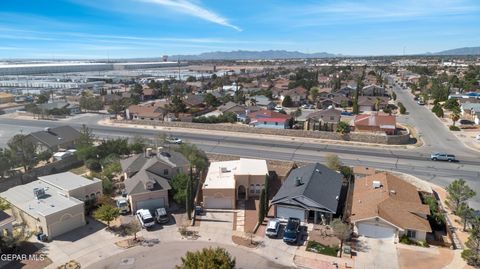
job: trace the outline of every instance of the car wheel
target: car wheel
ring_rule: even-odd
[[[452,162],[452,159],[448,159],[449,162]]]
[[[433,161],[437,161],[437,158],[432,158]]]

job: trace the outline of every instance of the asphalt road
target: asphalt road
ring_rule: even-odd
[[[190,241],[188,242],[175,242],[162,244],[152,247],[137,247],[129,249],[117,255],[105,259],[98,263],[87,267],[89,269],[106,269],[121,268],[126,269],[141,268],[145,269],[156,268],[173,268],[181,263],[181,257],[185,255],[187,251],[195,251],[207,247],[221,247],[226,249],[232,256],[236,258],[236,268],[260,269],[267,268],[278,269],[289,268],[284,266],[276,264],[257,254],[236,246],[230,245],[223,245],[218,243],[196,242]]]

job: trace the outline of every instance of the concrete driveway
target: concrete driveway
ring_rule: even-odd
[[[399,269],[397,248],[392,239],[377,239],[362,237],[358,238],[357,251],[357,255],[355,259],[355,269]]]

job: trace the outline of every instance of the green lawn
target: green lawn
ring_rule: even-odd
[[[325,255],[334,256],[332,257],[337,257],[337,253],[339,249],[338,247],[333,247],[325,246],[315,241],[310,240],[307,244],[306,250],[309,251],[322,254]]]

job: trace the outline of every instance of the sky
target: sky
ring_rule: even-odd
[[[192,54],[214,51],[253,50],[286,50],[310,53],[321,52],[358,56],[415,54],[464,47],[480,46],[480,1],[476,0],[256,0],[59,0],[2,0],[0,10],[0,58],[6,59],[19,58],[116,58],[159,57],[163,55]]]

